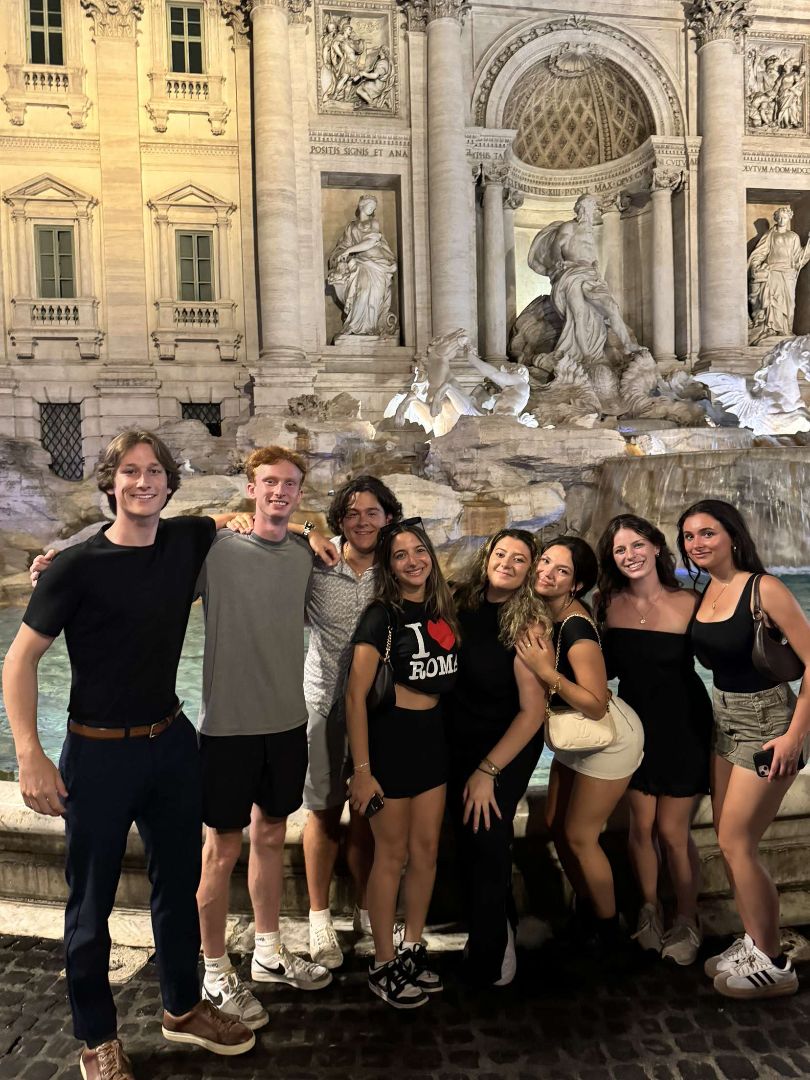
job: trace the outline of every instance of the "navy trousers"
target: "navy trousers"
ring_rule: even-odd
[[[454,824],[467,911],[468,937],[468,974],[472,981],[489,986],[499,978],[507,942],[507,920],[516,928],[517,914],[512,893],[512,867],[513,823],[518,803],[525,792],[543,747],[542,729],[499,775],[495,788],[495,797],[501,814],[500,818],[491,811],[489,831],[480,823],[478,832],[474,834],[471,822],[462,825],[463,806],[462,793],[468,777],[497,741],[497,737],[481,740],[479,744],[455,748],[454,765],[448,791],[448,804]]]
[[[196,732],[182,712],[167,730],[155,738],[99,740],[68,733],[60,760],[60,771],[68,791],[65,813],[66,829],[66,878],[70,890],[65,915],[65,941],[67,986],[76,1037],[93,1046],[116,1036],[117,1020],[108,975],[111,942],[107,925],[115,898],[130,827],[134,821],[145,845],[151,890],[151,916],[164,1009],[178,1016],[192,1009],[200,997],[198,970],[200,935],[196,898],[201,872],[201,786]]]

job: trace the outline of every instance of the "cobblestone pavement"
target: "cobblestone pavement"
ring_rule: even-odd
[[[122,1037],[134,1063],[138,1080],[270,1080],[617,1080],[739,1080],[810,1076],[810,976],[805,965],[804,985],[797,996],[766,1002],[738,1003],[717,997],[699,964],[687,969],[642,960],[625,975],[555,963],[543,952],[522,954],[519,979],[509,989],[476,993],[458,982],[459,952],[440,953],[437,965],[446,978],[447,990],[421,1009],[406,1014],[389,1008],[368,993],[362,959],[351,956],[331,987],[317,994],[278,987],[258,989],[271,1014],[271,1024],[259,1033],[254,1052],[235,1059],[216,1058],[199,1050],[172,1047],[160,1038],[156,969],[152,961],[116,993]],[[59,941],[0,936],[0,1078],[23,1077],[27,1080],[78,1077],[77,1046],[71,1035]],[[242,972],[249,974],[248,960],[238,960]]]

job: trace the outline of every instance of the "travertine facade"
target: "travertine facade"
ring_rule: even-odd
[[[804,243],[810,224],[810,36],[806,0],[613,0],[492,4],[471,0],[3,0],[0,14],[0,435],[76,439],[87,469],[101,444],[125,423],[155,425],[190,414],[227,422],[259,411],[283,412],[289,397],[349,391],[377,416],[434,336],[464,328],[490,362],[504,358],[510,321],[544,286],[525,263],[529,244],[541,227],[570,218],[576,197],[588,190],[600,199],[600,264],[627,324],[660,361],[754,369],[767,344],[749,347],[747,259],[780,205],[793,208],[792,227]],[[398,263],[391,302],[400,336],[340,335],[340,313],[326,263],[364,191],[375,194],[380,230]],[[810,270],[799,275],[794,331],[810,332]]]

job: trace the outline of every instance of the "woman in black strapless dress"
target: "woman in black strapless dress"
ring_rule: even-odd
[[[602,623],[605,658],[609,675],[619,678],[619,696],[635,709],[644,724],[645,757],[629,783],[628,798],[630,810],[629,852],[643,897],[636,935],[640,945],[682,965],[694,962],[701,939],[697,915],[699,859],[690,830],[695,797],[708,792],[712,711],[709,696],[695,670],[689,630],[697,599],[695,592],[681,589],[674,572],[675,560],[661,531],[637,515],[620,515],[609,523],[599,545],[600,574],[597,616]],[[676,914],[672,926],[665,932],[658,898],[659,852],[665,856],[676,895]]]

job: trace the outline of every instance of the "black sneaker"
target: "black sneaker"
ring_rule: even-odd
[[[428,1001],[428,997],[424,990],[413,982],[408,971],[398,956],[392,960],[376,967],[370,966],[368,980],[370,990],[394,1008],[407,1009],[420,1007]]]
[[[443,984],[439,975],[427,967],[427,949],[423,944],[419,943],[409,948],[400,945],[397,950],[398,957],[413,983],[427,994],[443,991]]]

